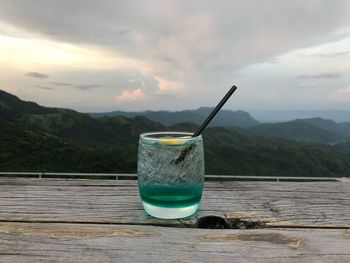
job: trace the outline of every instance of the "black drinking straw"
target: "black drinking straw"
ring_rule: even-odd
[[[215,116],[220,110],[227,101],[236,90],[237,88],[236,86],[232,86],[231,88],[214,109],[192,136],[192,137],[196,137],[199,136],[208,125]],[[188,153],[191,151],[195,144],[191,144],[191,146],[185,149],[180,153],[179,157],[171,161],[172,164],[177,164],[183,161]]]
[[[192,137],[196,137],[199,136],[211,121],[220,110],[227,101],[235,91],[237,88],[236,86],[232,86],[232,87],[222,99],[219,103],[213,110],[207,118],[202,124],[195,132],[192,136]]]

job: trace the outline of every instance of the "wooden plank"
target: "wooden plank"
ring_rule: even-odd
[[[120,225],[67,224],[33,223],[0,223],[0,262],[4,263],[37,262],[160,262],[178,263],[209,262],[226,262],[291,262],[350,262],[349,237],[347,230],[334,229],[330,230],[320,229],[289,229],[281,230],[277,229],[251,230],[244,231],[227,229],[223,230],[191,229],[148,226]]]
[[[344,182],[229,182],[206,182],[200,212],[191,218],[179,220],[158,220],[146,215],[140,203],[136,181],[43,179],[13,178],[0,178],[0,221],[47,222],[113,223],[118,224],[131,224],[197,227],[198,223],[202,227],[230,227],[234,228],[255,227],[291,227],[350,228],[350,183]]]

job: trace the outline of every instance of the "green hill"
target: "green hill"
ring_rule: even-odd
[[[249,136],[256,136],[267,137],[280,138],[311,143],[334,143],[348,139],[350,137],[346,137],[347,134],[343,132],[341,128],[339,128],[338,124],[334,122],[329,120],[324,120],[320,118],[316,119],[295,120],[283,123],[275,123],[261,124],[250,128],[242,129],[242,133],[243,133]]]
[[[344,140],[350,140],[350,122],[344,122],[338,123],[332,120],[328,120],[320,118],[311,118],[307,119],[297,120],[300,122],[308,123],[320,128],[326,131],[328,131],[334,134],[337,134],[338,138]]]
[[[338,140],[338,136],[336,134],[332,134],[311,124],[292,121],[285,123],[275,123],[263,124],[244,130],[243,133],[249,136],[256,136],[278,138],[282,138],[290,140],[302,141],[307,142],[328,142]]]
[[[276,138],[248,137],[242,134],[238,129],[220,127],[208,128],[203,136],[205,144],[205,151],[207,171],[210,174],[229,174],[252,175],[279,176],[350,176],[350,146],[344,150],[345,146],[342,145],[338,151],[338,145],[306,144],[302,142]],[[184,124],[185,127],[190,125]]]
[[[199,125],[191,123],[181,123],[168,127],[141,116],[130,118],[120,116],[114,117],[93,118],[88,115],[71,110],[44,107],[32,102],[25,102],[10,94],[0,91],[0,171],[30,171],[53,172],[110,172],[123,173],[136,172],[137,151],[139,134],[146,131],[173,130],[181,130],[194,131]],[[207,128],[204,134],[206,165],[206,173],[211,174],[274,175],[285,176],[350,176],[350,152],[348,144],[327,145],[311,144],[286,139],[251,136],[246,136],[239,128],[219,127]]]

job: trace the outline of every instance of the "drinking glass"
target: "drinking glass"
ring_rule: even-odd
[[[142,203],[145,210],[149,215],[159,218],[168,219],[182,218],[187,217],[193,214],[197,211],[201,199],[204,180],[204,153],[202,136],[191,137],[192,133],[182,132],[149,132],[140,135],[138,153],[138,178],[139,190]]]

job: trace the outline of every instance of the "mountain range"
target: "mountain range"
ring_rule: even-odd
[[[243,133],[249,136],[259,136],[266,137],[281,138],[299,141],[315,143],[325,143],[334,144],[345,141],[350,140],[350,123],[337,123],[331,120],[327,120],[320,118],[312,118],[310,119],[299,119],[287,122],[281,123],[270,123],[262,124],[247,128],[242,130],[242,134]]]
[[[260,123],[251,116],[248,112],[240,111],[223,110],[218,113],[209,126],[210,127],[223,127],[240,128],[241,133],[248,136],[256,136],[274,138],[281,138],[299,141],[315,143],[328,143],[332,144],[349,140],[350,138],[350,122],[338,123],[329,119],[316,118],[298,119],[285,122],[265,123]],[[153,111],[133,112],[117,111],[102,113],[89,113],[94,118],[121,116],[131,118],[138,116],[143,116],[153,121],[158,122],[166,126],[171,126],[180,123],[186,122],[200,125],[209,114],[213,108],[206,107],[202,107],[196,110],[188,110],[172,112],[168,111]]]
[[[337,122],[350,122],[350,110],[255,110],[251,109],[253,110],[249,110],[250,114],[256,119],[260,122],[269,122],[267,123],[276,122],[283,122],[290,121],[296,119],[307,119],[320,117],[320,118],[333,120]]]
[[[194,123],[200,125],[211,112],[212,108],[208,107],[202,107],[196,110],[187,110],[174,112],[166,111],[151,111],[135,112],[115,111],[103,113],[90,113],[90,117],[91,116],[95,118],[103,117],[122,116],[131,118],[137,116],[143,116],[153,121],[158,122],[166,126],[170,126],[178,123],[187,122]],[[233,127],[250,127],[259,124],[258,121],[251,117],[249,113],[242,111],[221,110],[216,116],[210,124],[210,127],[218,126]]]
[[[67,109],[43,107],[35,103],[21,100],[15,96],[0,90],[0,171],[78,172],[108,172],[123,173],[136,172],[137,150],[139,134],[146,131],[174,130],[193,131],[198,127],[198,122],[189,122],[184,116],[183,122],[170,122],[166,125],[149,119],[145,116],[109,116],[97,117]],[[231,124],[206,128],[204,134],[206,170],[206,174],[229,174],[252,175],[289,176],[350,176],[350,144],[348,140],[348,123],[337,123],[328,120],[318,119],[295,120],[287,123],[263,124],[258,123],[246,113],[240,112],[224,112],[220,121]],[[240,126],[236,124],[232,125],[234,116],[247,116]],[[201,108],[192,112],[204,111],[209,112],[209,108]],[[171,113],[167,112],[169,118]],[[230,117],[225,118],[225,114]]]

